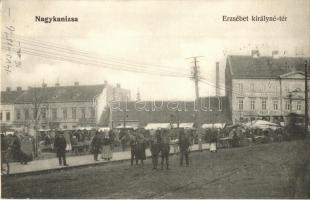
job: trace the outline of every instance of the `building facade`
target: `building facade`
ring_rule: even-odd
[[[225,79],[226,93],[229,103],[230,110],[233,122],[237,122],[258,119],[263,119],[275,122],[284,122],[286,116],[290,113],[295,113],[303,116],[305,108],[304,98],[305,84],[304,67],[306,58],[288,57],[278,57],[275,52],[269,57],[260,57],[257,52],[253,51],[251,56],[228,56],[226,66]]]
[[[58,84],[52,87],[47,87],[47,84],[42,84],[42,87],[30,88],[27,90],[14,101],[14,112],[13,123],[15,127],[23,127],[43,129],[74,129],[78,127],[97,126],[99,121],[102,116],[103,112],[108,106],[110,99],[116,98],[116,94],[122,94],[130,97],[130,91],[120,88],[120,86],[115,87],[107,84],[107,83],[99,85],[79,85],[77,81],[73,86],[61,86]],[[117,93],[113,93],[113,91],[117,91]]]
[[[21,95],[23,94],[22,88],[21,87],[17,87],[17,89],[13,91],[10,87],[6,88],[6,91],[1,91],[0,113],[0,120],[1,130],[7,129],[11,127],[12,127],[14,121],[15,115],[15,110],[14,103],[17,98]]]

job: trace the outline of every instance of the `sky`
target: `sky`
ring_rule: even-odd
[[[135,63],[142,63],[145,70],[153,70],[164,73],[168,70],[178,74],[190,75],[191,69],[193,65],[191,57],[196,56],[203,56],[198,58],[201,75],[208,81],[199,84],[201,96],[215,95],[215,63],[220,62],[221,95],[225,95],[224,89],[224,73],[227,55],[250,55],[252,49],[258,49],[262,55],[270,56],[273,50],[279,50],[280,56],[296,56],[296,52],[301,52],[306,56],[310,56],[310,1],[306,0],[293,1],[281,0],[259,0],[249,1],[243,0],[167,1],[163,0],[153,1],[120,1],[88,1],[84,0],[70,1],[59,0],[53,1],[26,1],[4,0],[2,7],[2,35],[6,26],[15,26],[14,34],[24,39],[42,44],[48,44],[67,49],[72,49],[86,52],[88,56],[96,56],[103,62],[108,63],[99,65],[62,61],[22,53],[29,48],[38,49],[38,46],[26,46],[20,39],[21,55],[21,66],[11,68],[11,72],[7,73],[1,67],[1,85],[2,91],[7,87],[15,88],[20,85],[25,89],[30,86],[40,86],[43,81],[49,86],[53,86],[57,81],[62,85],[73,85],[74,81],[79,81],[80,85],[101,84],[106,80],[113,85],[120,83],[123,88],[130,89],[133,100],[138,90],[142,99],[149,100],[193,100],[195,96],[194,82],[187,77],[172,77],[129,72],[124,71],[124,66],[120,69],[110,69],[120,67],[114,61],[125,63],[127,70],[132,68]],[[262,16],[287,16],[287,22],[222,22],[223,15],[230,16]],[[60,17],[69,16],[78,18],[78,22],[60,22],[44,23],[35,21],[35,16],[50,17]],[[2,65],[5,61],[7,51],[2,50]],[[63,53],[52,50],[52,53]]]

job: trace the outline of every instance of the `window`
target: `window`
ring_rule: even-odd
[[[57,108],[52,108],[52,119],[57,119]]]
[[[238,106],[239,110],[243,110],[243,99],[239,99],[238,102]]]
[[[262,101],[262,110],[266,110],[267,108],[267,101],[268,100],[264,99]]]
[[[278,101],[273,101],[273,108],[274,110],[278,110]]]
[[[90,107],[91,118],[95,118],[95,108],[94,107]]]
[[[6,121],[10,121],[10,112],[6,112]]]
[[[63,113],[63,119],[67,119],[67,108],[64,108],[62,109]]]
[[[241,92],[243,92],[243,84],[242,83],[238,83],[238,90]]]
[[[301,110],[302,107],[301,102],[297,102],[297,108],[295,109],[300,110]]]
[[[254,83],[250,83],[250,91],[253,92],[254,90]]]
[[[290,103],[291,102],[287,101],[285,103],[285,108],[286,110],[290,110]]]
[[[219,100],[219,111],[222,111],[222,102],[223,101]]]
[[[28,109],[24,109],[24,114],[25,120],[28,120],[29,118],[29,110]]]
[[[76,119],[76,108],[74,107],[72,107],[72,119]]]
[[[21,113],[20,109],[16,109],[16,119],[19,120],[21,119]]]
[[[47,115],[46,110],[45,108],[41,108],[41,118],[45,120],[46,118],[46,113]]]
[[[0,112],[0,121],[2,121],[2,112]]]
[[[250,108],[251,110],[255,110],[255,100],[252,99],[250,102]]]
[[[85,119],[86,113],[85,108],[81,108],[81,118],[84,119]]]

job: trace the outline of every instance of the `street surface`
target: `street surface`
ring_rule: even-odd
[[[75,168],[64,171],[57,171],[46,174],[36,175],[30,175],[22,177],[8,177],[2,181],[2,197],[7,198],[292,198],[296,197],[303,198],[309,197],[309,187],[306,183],[309,178],[309,162],[305,163],[304,158],[309,157],[309,142],[306,146],[303,141],[275,143],[239,148],[219,150],[216,154],[207,151],[190,153],[190,167],[179,167],[179,161],[176,155],[170,157],[171,170],[152,170],[150,158],[146,161],[144,166],[130,166],[130,161],[112,163],[105,165],[92,166],[83,168]],[[308,172],[304,171],[308,166]]]

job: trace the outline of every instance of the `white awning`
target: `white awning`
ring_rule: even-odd
[[[180,123],[179,125],[179,129],[180,128],[188,129],[195,128],[193,127],[194,123]],[[173,124],[173,128],[177,128],[177,124]]]
[[[76,130],[85,130],[89,131],[95,128],[93,127],[77,127]]]
[[[109,131],[111,129],[108,127],[100,127],[99,126],[98,131],[104,131],[102,132],[106,131]]]
[[[139,127],[136,125],[125,125],[125,127],[122,125],[120,125],[115,128],[120,129],[124,128],[129,129],[136,129]]]
[[[224,128],[225,124],[226,123],[221,124],[223,123],[215,123],[213,124],[204,124],[200,127],[205,128],[222,128],[220,129]]]
[[[171,127],[170,123],[148,123],[145,127],[146,130],[150,130],[165,129],[170,129]]]

